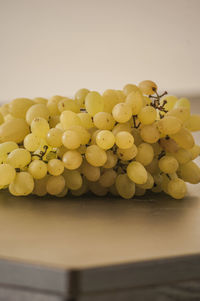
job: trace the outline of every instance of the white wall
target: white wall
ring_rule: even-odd
[[[176,91],[181,94],[190,93],[200,93],[200,0],[0,0],[0,100],[4,101],[21,96],[48,96],[56,94],[72,95],[79,87],[102,90],[108,88],[120,88],[127,82],[136,82],[146,79],[151,79],[156,81],[162,89],[166,89],[170,92]]]

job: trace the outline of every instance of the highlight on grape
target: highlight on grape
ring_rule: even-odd
[[[176,199],[182,199],[187,193],[186,181],[197,185],[200,181],[200,169],[194,161],[200,154],[200,146],[196,144],[191,132],[200,131],[200,115],[191,114],[189,100],[183,97],[179,98],[166,92],[159,94],[156,83],[146,80],[136,84],[126,84],[122,90],[108,89],[101,94],[96,91],[85,89],[78,90],[73,99],[64,96],[56,95],[49,99],[38,97],[33,99],[23,98],[18,98],[0,107],[0,189],[8,189],[13,196],[25,196],[31,194],[42,197],[48,194],[59,197],[64,197],[68,194],[75,196],[81,196],[89,191],[98,196],[104,196],[109,194],[127,199],[143,195],[149,190],[155,193],[163,192]]]

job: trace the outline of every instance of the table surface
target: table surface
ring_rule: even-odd
[[[58,199],[52,198],[37,198],[33,196],[18,198],[11,196],[5,191],[0,191],[0,258],[60,267],[67,269],[73,268],[82,269],[89,267],[94,267],[156,259],[166,258],[183,255],[200,254],[200,185],[188,185],[188,196],[183,200],[174,200],[163,194],[150,195],[132,200],[115,199],[108,197],[103,198],[90,197]],[[197,102],[194,108],[200,110]]]

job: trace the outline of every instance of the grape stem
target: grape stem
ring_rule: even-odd
[[[139,127],[141,123],[139,121],[138,125],[136,125],[136,121],[137,115],[133,115],[133,118],[134,128],[137,128],[135,129],[139,128]]]

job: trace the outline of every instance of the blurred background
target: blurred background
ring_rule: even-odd
[[[8,101],[16,97],[51,96],[55,94],[70,96],[74,94],[77,89],[84,87],[94,90],[102,91],[108,88],[122,88],[125,83],[136,83],[145,79],[151,79],[157,82],[161,91],[166,89],[170,93],[176,93],[180,95],[200,95],[200,0],[194,0],[58,0],[0,0],[0,102]]]

